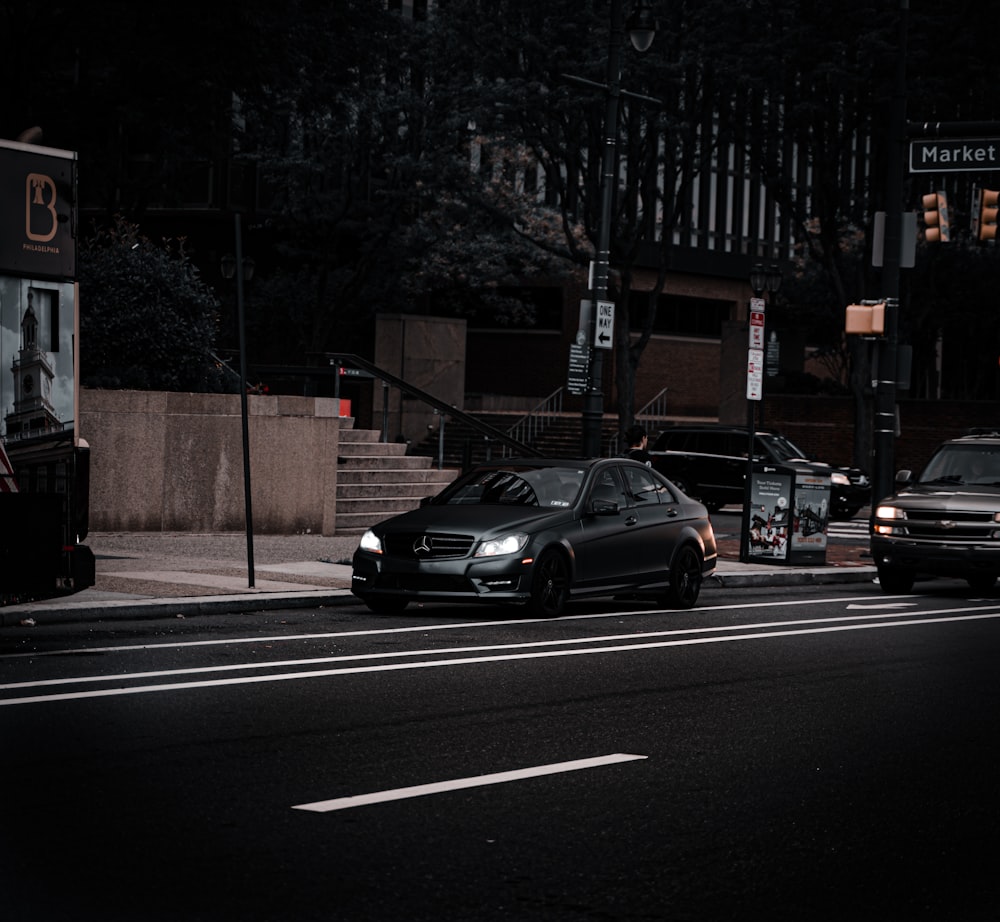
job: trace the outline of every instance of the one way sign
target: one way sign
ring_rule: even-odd
[[[595,348],[610,350],[613,344],[614,316],[614,302],[597,300],[597,309],[594,342],[593,344]]]

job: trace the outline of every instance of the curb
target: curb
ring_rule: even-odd
[[[756,573],[748,571],[716,573],[706,581],[704,588],[716,587],[721,588],[769,587],[777,588],[791,586],[856,583],[869,583],[877,580],[877,569],[873,566],[855,567],[795,568],[783,572],[767,571]]]
[[[0,608],[0,628],[20,625],[24,621],[49,624],[122,619],[150,619],[186,617],[190,616],[322,607],[339,604],[351,604],[359,602],[348,589],[318,589],[293,593],[257,595],[251,594],[151,599],[63,602],[52,600],[22,604]]]
[[[26,622],[50,624],[125,619],[130,620],[180,618],[192,616],[324,607],[360,603],[349,589],[318,589],[291,593],[271,593],[147,599],[65,601],[58,599],[0,607],[0,628],[19,626]],[[876,567],[847,567],[791,568],[785,571],[766,570],[756,573],[747,571],[714,573],[703,585],[704,590],[743,588],[776,588],[792,586],[873,582],[877,577]]]

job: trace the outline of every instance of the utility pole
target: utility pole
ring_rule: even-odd
[[[900,278],[902,242],[902,217],[906,134],[906,64],[909,0],[899,0],[899,33],[895,81],[889,121],[887,161],[885,239],[882,279],[882,293],[885,300],[885,338],[879,341],[878,369],[874,423],[874,459],[872,507],[892,493],[894,480],[894,443],[896,432],[896,387],[898,346]]]

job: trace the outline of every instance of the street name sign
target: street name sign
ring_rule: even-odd
[[[591,351],[589,347],[573,343],[570,347],[569,365],[567,383],[567,388],[571,394],[585,394],[589,386],[589,375]]]
[[[942,138],[914,140],[910,141],[910,172],[982,171],[1000,169],[1000,139],[994,138],[972,139],[958,139]]]

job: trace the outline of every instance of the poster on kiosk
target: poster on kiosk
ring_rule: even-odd
[[[830,503],[830,479],[828,474],[790,467],[764,466],[755,470],[751,485],[751,500],[749,553],[751,559],[779,560],[786,563],[825,563]]]

